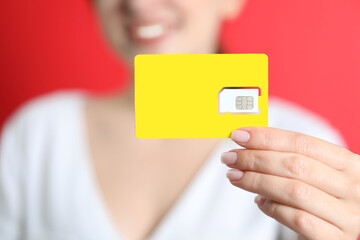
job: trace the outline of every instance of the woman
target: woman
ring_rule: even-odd
[[[360,228],[360,179],[357,174],[360,170],[359,156],[339,146],[344,144],[339,135],[324,121],[305,110],[278,99],[271,99],[269,105],[269,125],[293,131],[289,131],[272,128],[247,128],[233,131],[231,139],[136,139],[134,132],[133,92],[131,87],[124,93],[103,97],[91,97],[83,92],[62,92],[38,98],[25,106],[8,122],[2,136],[0,152],[0,239],[130,239],[288,239],[297,235],[305,239],[354,239]],[[237,15],[244,8],[245,0],[98,0],[93,3],[107,39],[113,48],[126,59],[131,67],[135,55],[139,53],[215,53],[219,47],[217,37],[222,21]],[[300,132],[325,139],[329,142],[295,132]],[[251,203],[254,197],[253,193],[261,194],[255,199],[257,205]],[[224,170],[230,168],[226,175]]]

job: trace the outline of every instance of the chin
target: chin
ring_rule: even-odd
[[[123,56],[127,59],[133,61],[133,59],[136,55],[141,54],[181,54],[190,53],[188,50],[184,49],[177,48],[173,47],[168,47],[168,48],[163,46],[155,47],[157,46],[152,46],[150,47],[143,47],[134,49],[130,51],[128,50],[121,53],[123,53],[122,56]]]

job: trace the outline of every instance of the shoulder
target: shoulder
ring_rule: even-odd
[[[85,98],[86,93],[81,91],[57,91],[51,93],[39,96],[23,104],[20,108],[16,110],[14,114],[5,122],[3,131],[6,132],[10,129],[25,130],[25,128],[32,128],[38,126],[40,127],[36,130],[41,130],[46,128],[50,124],[59,123],[70,116],[67,114],[74,112],[74,110],[82,104]]]
[[[70,192],[74,193],[89,194],[89,186],[87,171],[83,145],[81,115],[82,105],[86,97],[84,92],[73,91],[69,92],[61,91],[37,97],[20,107],[11,117],[3,128],[0,144],[0,203],[0,222],[5,224],[0,224],[0,236],[12,236],[21,232],[18,222],[27,219],[32,219],[30,228],[26,230],[26,234],[39,236],[46,233],[35,231],[43,228],[44,219],[46,218],[46,223],[54,227],[54,232],[71,229],[74,222],[66,218],[78,203],[73,198],[60,196],[67,196]],[[56,208],[49,208],[49,206],[56,206]]]
[[[78,106],[83,102],[86,95],[86,93],[81,91],[57,91],[47,94],[38,96],[29,101],[25,103],[18,109],[15,112],[6,122],[5,126],[9,125],[25,123],[26,122],[44,122],[50,118],[54,118],[59,116],[72,109]]]
[[[346,146],[345,141],[338,130],[326,119],[295,103],[290,102],[280,98],[273,97],[269,99],[269,126],[293,131],[299,132],[316,137],[320,138],[325,140],[342,146]]]
[[[37,151],[43,150],[43,145],[49,143],[49,140],[54,141],[65,128],[70,128],[74,123],[74,118],[79,111],[79,108],[84,101],[86,94],[85,92],[77,91],[57,91],[52,93],[37,97],[23,104],[6,122],[2,130],[0,144],[2,152],[17,152],[22,155],[21,158],[25,158]]]

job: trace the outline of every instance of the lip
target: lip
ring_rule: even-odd
[[[132,21],[127,25],[127,29],[128,35],[131,40],[138,45],[151,45],[159,43],[169,36],[173,28],[174,24],[168,21],[161,19],[144,19],[142,20]]]

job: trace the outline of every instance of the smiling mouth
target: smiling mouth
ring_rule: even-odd
[[[156,21],[152,20],[154,21],[139,21],[131,23],[128,27],[129,38],[134,42],[139,45],[146,44],[154,44],[158,43],[166,37],[170,33],[171,29],[172,28],[170,23],[166,23],[163,21]]]
[[[154,25],[140,26],[136,29],[136,35],[138,38],[149,39],[156,38],[161,36],[164,34],[165,30],[164,26],[161,24],[152,24]]]

